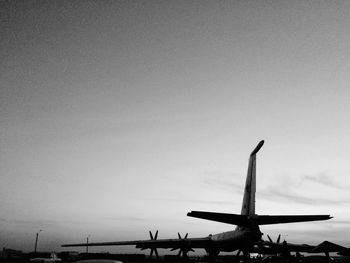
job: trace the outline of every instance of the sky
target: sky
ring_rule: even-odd
[[[349,247],[350,213],[349,209],[350,109],[350,3],[346,1],[152,1],[0,1],[0,212],[0,246],[30,251],[34,250],[35,234],[41,229],[37,250],[61,250],[60,245],[66,243],[82,243],[89,236],[91,242],[149,239],[148,230],[159,231],[159,238],[177,238],[177,231],[195,238],[230,230],[235,226],[187,217],[187,211],[196,210],[235,213],[240,212],[249,154],[262,138],[266,142],[257,157],[257,174],[256,213],[261,214],[329,214],[335,218],[327,221],[261,227],[262,232],[276,239],[279,233],[289,242],[316,244],[326,240]],[[98,247],[90,251],[139,252],[133,247]]]

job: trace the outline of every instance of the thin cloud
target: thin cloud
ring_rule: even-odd
[[[79,220],[59,220],[61,221],[55,220],[51,220],[35,219],[29,220],[31,219],[25,220],[11,219],[2,217],[0,220],[1,223],[10,225],[19,226],[23,226],[40,229],[41,228],[53,228],[67,224],[73,225],[77,225],[88,224],[85,220],[77,221]]]
[[[306,183],[316,184],[315,183],[337,190],[347,190],[348,187],[341,185],[334,179],[331,176],[324,172],[321,172],[310,175],[306,175],[302,176],[297,180],[292,180],[288,177],[278,177],[282,179],[274,181],[272,185],[258,192],[260,197],[266,200],[272,200],[281,199],[296,203],[308,205],[327,205],[338,206],[349,201],[348,199],[342,199],[334,200],[335,196],[323,198],[320,196],[312,196],[309,191],[307,196],[298,192],[301,188],[302,189],[308,190],[311,185]]]
[[[236,193],[241,194],[243,190],[241,184],[235,183],[234,177],[238,177],[236,175],[228,172],[216,171],[206,172],[206,177],[203,181],[203,183],[207,186],[218,189]]]
[[[193,203],[208,204],[212,204],[225,205],[230,204],[231,206],[233,202],[225,201],[216,201],[208,200],[184,199],[167,199],[161,198],[163,199],[158,198],[160,199],[151,199],[154,200],[159,200],[167,202],[174,202],[189,203]]]
[[[61,221],[41,219],[13,219],[1,217],[0,220],[2,227],[8,231],[10,231],[15,235],[27,235],[28,233],[35,232],[39,231],[39,229],[43,229],[45,232],[49,231],[47,232],[57,231],[57,229],[61,229],[65,226],[67,222],[65,221]],[[79,226],[83,225],[80,223],[76,223],[75,226],[79,225]]]
[[[0,221],[7,224],[24,225],[29,225],[37,227],[38,226],[42,227],[45,226],[51,226],[56,225],[60,222],[48,220],[18,220],[14,219],[0,218]]]
[[[341,184],[334,179],[335,178],[331,176],[324,172],[323,172],[312,175],[306,175],[302,177],[302,181],[309,181],[317,183],[325,186],[334,188],[338,190],[348,190],[349,188],[349,186],[342,184],[344,183]]]
[[[290,191],[286,188],[280,188],[270,187],[263,191],[264,192],[259,193],[260,196],[266,200],[272,200],[281,199],[286,200],[289,202],[293,202],[301,204],[312,205],[341,205],[342,202],[347,202],[347,200],[334,200],[326,199],[314,198],[303,196],[299,195],[301,194],[294,193]],[[276,190],[279,189],[283,189],[283,191],[281,190]]]
[[[344,228],[350,229],[350,217],[349,220],[333,220],[333,223],[337,224],[335,225],[340,225],[346,227]]]
[[[112,217],[106,218],[107,220],[120,221],[129,221],[127,222],[134,221],[138,221],[142,222],[145,221],[149,221],[149,219],[145,218],[137,217],[127,216],[124,216],[120,217]]]

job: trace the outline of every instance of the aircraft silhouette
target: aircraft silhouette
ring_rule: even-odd
[[[243,251],[244,255],[248,257],[248,253],[253,250],[254,246],[262,242],[262,233],[259,227],[261,225],[285,223],[301,222],[323,220],[331,219],[330,215],[257,215],[255,212],[256,173],[256,155],[265,142],[262,139],[251,153],[249,159],[248,169],[244,191],[243,201],[241,210],[241,214],[232,214],[211,212],[195,211],[188,212],[187,216],[236,225],[234,230],[199,238],[188,238],[187,235],[183,238],[178,233],[178,239],[157,239],[158,235],[158,230],[153,237],[150,231],[150,240],[123,241],[94,243],[65,244],[61,247],[96,246],[133,245],[141,249],[151,249],[151,257],[154,251],[157,257],[158,255],[157,248],[164,248],[174,250],[179,249],[179,254],[186,256],[189,251],[193,251],[194,248],[204,248],[210,256],[215,256],[222,252],[229,252],[237,250]]]
[[[290,256],[290,252],[303,252],[316,254],[319,253],[324,253],[327,259],[331,257],[329,253],[334,252],[338,252],[340,255],[348,250],[348,248],[328,241],[324,241],[317,245],[301,244],[297,244],[289,243],[285,240],[281,243],[280,240],[281,234],[279,234],[276,242],[273,242],[270,236],[267,235],[269,241],[265,241],[259,244],[259,246],[254,247],[254,252],[261,254],[276,254],[276,255],[280,254],[286,257]]]

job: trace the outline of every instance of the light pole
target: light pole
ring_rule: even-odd
[[[90,235],[88,235],[86,239],[86,254],[88,254],[88,249],[89,239]]]
[[[44,230],[42,230],[40,228],[39,232],[36,233],[36,237],[35,244],[34,253],[36,254],[37,253],[37,249],[38,237],[40,232]]]

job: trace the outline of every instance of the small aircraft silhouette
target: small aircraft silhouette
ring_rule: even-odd
[[[303,252],[316,254],[317,253],[324,253],[327,259],[331,257],[329,253],[334,252],[339,252],[339,254],[346,252],[347,248],[337,244],[328,241],[324,241],[317,245],[302,244],[298,244],[288,243],[285,239],[282,243],[280,240],[281,235],[279,234],[275,243],[268,234],[267,236],[270,241],[265,241],[260,244],[260,246],[257,246],[255,252],[263,254],[280,254],[286,256],[290,256],[290,252]]]
[[[52,252],[54,253],[51,253],[50,258],[46,258],[42,257],[34,258],[30,259],[30,262],[41,263],[47,263],[58,262],[62,261],[61,259],[57,257],[56,253]]]

